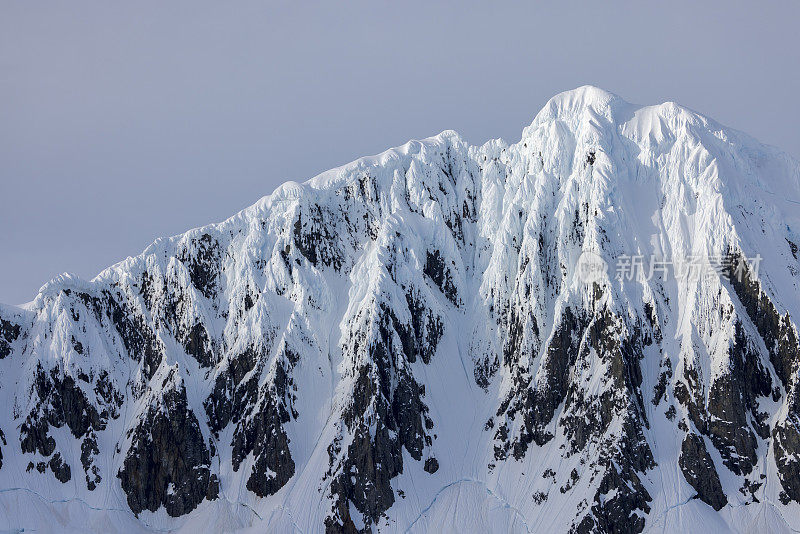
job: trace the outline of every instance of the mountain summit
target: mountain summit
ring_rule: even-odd
[[[450,131],[347,164],[300,184],[291,182],[224,222],[163,239],[88,281],[65,274],[46,284],[26,309],[0,306],[0,450],[0,529],[118,532],[195,531],[355,532],[498,531],[518,532],[752,531],[800,530],[800,341],[800,165],[781,152],[671,102],[642,108],[595,87],[583,87],[551,98],[514,146],[497,139],[477,148]]]

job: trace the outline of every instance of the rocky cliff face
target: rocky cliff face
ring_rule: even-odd
[[[484,528],[519,531],[638,532],[651,528],[800,529],[800,411],[798,400],[800,285],[800,166],[785,155],[674,104],[638,108],[596,88],[584,87],[552,98],[514,146],[497,140],[475,148],[451,131],[337,168],[302,184],[289,183],[227,221],[163,240],[86,282],[66,274],[46,284],[26,309],[0,306],[0,397],[8,407],[0,416],[1,528],[179,529],[212,528],[344,532]],[[697,258],[712,260],[711,269],[676,268]],[[59,521],[40,520],[22,511],[33,505]]]

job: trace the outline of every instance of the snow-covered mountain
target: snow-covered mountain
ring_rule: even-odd
[[[641,108],[592,86],[554,96],[513,146],[497,139],[475,148],[450,131],[333,169],[303,184],[289,183],[226,221],[157,242],[88,281],[65,274],[46,284],[26,308],[0,306],[0,466],[0,529],[115,532],[198,531],[346,532],[507,531],[521,532],[782,531],[800,530],[800,259],[800,166],[783,153],[673,103]],[[681,261],[709,268],[680,270]]]

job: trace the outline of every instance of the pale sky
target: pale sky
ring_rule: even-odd
[[[551,95],[591,83],[641,105],[673,100],[800,157],[800,1],[752,2],[549,2],[545,4],[506,2],[351,2],[326,4],[286,2],[51,2],[5,1],[0,4],[0,303],[31,301],[41,285],[64,270],[89,279],[102,269],[140,251],[156,238],[224,219],[259,199],[285,180],[304,181],[321,171],[402,143],[453,128],[474,144],[500,136],[513,143]]]

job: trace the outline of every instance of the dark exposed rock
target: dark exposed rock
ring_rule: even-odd
[[[574,314],[571,308],[567,308],[564,312],[562,321],[547,350],[544,366],[548,377],[547,388],[536,395],[533,404],[533,428],[539,427],[535,434],[542,435],[546,432],[543,428],[551,421],[557,407],[563,401],[567,394],[570,373],[576,363],[581,337],[586,324],[586,319]],[[543,440],[536,440],[537,444],[541,444]]]
[[[259,299],[257,295],[254,301],[254,299],[249,292],[245,295],[244,299],[243,306],[245,312],[246,312],[253,308],[257,299]]]
[[[232,358],[228,366],[217,376],[212,393],[204,403],[204,407],[208,417],[209,425],[212,431],[218,432],[227,426],[232,420],[239,421],[256,402],[258,395],[258,373],[256,373],[243,383],[245,376],[253,370],[260,358],[256,350],[250,347],[242,353]]]
[[[115,295],[110,291],[103,291],[103,299],[82,293],[78,295],[87,307],[95,312],[95,316],[99,319],[104,315],[109,317],[122,340],[129,357],[136,361],[142,362],[145,380],[149,380],[157,369],[163,358],[164,348],[145,318],[132,307],[127,304],[123,295]]]
[[[410,327],[401,323],[390,309],[384,308],[383,312],[392,318],[392,325],[400,338],[404,354],[409,362],[414,363],[418,354],[424,363],[429,364],[443,334],[443,327],[441,318],[425,307],[413,291],[406,291],[406,300],[411,316],[411,323]]]
[[[350,515],[349,508],[338,503],[335,506],[335,511],[334,515],[326,518],[324,522],[326,534],[359,534],[359,531],[355,525]]]
[[[659,374],[658,381],[654,388],[652,403],[657,406],[664,397],[667,391],[667,387],[673,376],[672,362],[668,358],[661,361],[662,370]]]
[[[93,464],[93,457],[100,453],[97,443],[96,437],[93,432],[84,439],[81,444],[81,463],[84,470],[87,487],[91,492],[95,489],[102,479],[97,466]]]
[[[203,233],[198,239],[192,239],[187,247],[179,254],[179,258],[188,269],[192,283],[206,298],[212,299],[216,297],[218,289],[218,275],[220,268],[221,254],[219,242],[207,233]]]
[[[118,474],[130,508],[136,515],[145,510],[156,511],[163,505],[170,516],[179,516],[191,511],[204,499],[216,499],[219,491],[219,484],[216,476],[210,472],[210,456],[195,416],[188,407],[185,392],[182,386],[170,386],[163,394],[161,405],[150,406],[132,433],[132,441],[122,467]]]
[[[690,433],[686,435],[682,443],[679,465],[687,481],[697,492],[697,497],[704,502],[718,511],[727,504],[727,498],[724,493],[712,459],[706,449],[703,439],[695,434]]]
[[[489,387],[491,378],[496,374],[500,367],[500,360],[496,355],[486,354],[475,362],[475,366],[473,374],[477,385],[485,390]]]
[[[364,515],[364,521],[367,526],[374,524],[385,510],[391,507],[395,499],[390,480],[402,472],[402,453],[395,439],[390,436],[389,429],[378,419],[374,437],[370,435],[369,427],[361,424],[355,431],[352,442],[346,452],[346,460],[342,466],[340,475],[335,477],[331,484],[331,492],[335,497],[331,525],[338,521],[340,528],[345,527],[350,518],[348,501],[353,503],[356,509]]]
[[[748,474],[757,462],[757,445],[756,432],[764,437],[768,437],[768,429],[757,427],[755,433],[749,423],[751,419],[757,423],[762,418],[758,411],[757,397],[771,395],[771,381],[769,375],[760,363],[757,354],[748,347],[741,323],[737,321],[734,343],[730,350],[730,372],[717,378],[712,385],[709,396],[708,407],[709,418],[706,427],[707,433],[722,456],[724,464],[735,474]]]
[[[611,467],[603,477],[591,508],[591,513],[586,514],[575,528],[575,532],[580,533],[598,532],[607,533],[631,533],[643,531],[645,524],[645,518],[633,512],[640,510],[648,514],[650,510],[649,503],[652,499],[635,472],[626,472],[620,473]],[[609,494],[613,494],[613,498],[607,499],[603,498]]]
[[[60,375],[57,369],[53,369],[48,373],[38,364],[35,377],[34,391],[37,404],[22,424],[20,430],[20,445],[23,453],[38,453],[45,457],[50,456],[56,450],[56,442],[49,434],[50,426],[60,428],[66,425],[74,437],[80,439],[99,430],[105,429],[109,415],[115,416],[116,404],[120,399],[113,394],[107,407],[101,411],[88,399],[86,394],[70,375]],[[51,464],[52,472],[58,477],[69,477],[69,465],[63,464],[60,457]]]
[[[71,470],[69,465],[63,462],[60,452],[52,456],[48,464],[55,478],[62,483],[68,482],[71,478]]]
[[[210,367],[215,363],[213,353],[209,348],[211,344],[205,327],[198,321],[189,331],[185,341],[184,347],[187,353],[195,358],[202,367]]]
[[[786,240],[790,248],[792,255],[795,259],[798,259],[798,245],[794,242],[786,238]]]
[[[342,267],[343,259],[341,248],[337,242],[337,237],[332,230],[331,221],[335,221],[337,217],[327,209],[317,204],[313,204],[308,208],[307,213],[300,212],[294,224],[294,241],[295,245],[302,255],[315,266],[330,266],[339,271]]]
[[[559,488],[560,493],[566,493],[571,490],[580,479],[577,469],[573,468],[570,473],[569,478],[565,484]]]
[[[406,366],[398,364],[398,359],[404,357],[410,362],[413,353],[402,339],[409,336],[408,327],[401,324],[388,307],[379,304],[377,318],[378,336],[367,346],[364,332],[357,332],[354,341],[354,350],[368,350],[367,363],[358,368],[351,402],[343,414],[343,423],[354,437],[346,450],[342,451],[336,440],[328,449],[330,464],[328,476],[332,477],[331,492],[334,497],[334,505],[325,527],[331,532],[347,530],[351,521],[349,502],[362,514],[367,528],[375,524],[384,512],[392,506],[395,499],[390,480],[403,472],[403,448],[414,460],[421,461],[424,447],[433,443],[428,431],[433,427],[424,401],[424,388],[416,382]],[[424,467],[431,469],[439,466],[430,457]],[[395,342],[396,337],[402,341],[399,347]],[[435,353],[435,345],[430,348],[430,354]],[[433,338],[438,342],[440,333]]]
[[[639,362],[642,357],[642,337],[637,327],[630,333],[622,320],[604,309],[596,313],[587,330],[589,344],[595,353],[607,366],[606,380],[609,385],[598,395],[587,395],[583,389],[571,384],[565,402],[564,414],[560,421],[569,440],[569,446],[574,453],[585,449],[590,441],[603,443],[597,464],[603,467],[603,475],[590,510],[577,525],[577,532],[641,532],[644,527],[644,514],[649,513],[651,497],[639,475],[656,466],[652,452],[642,430],[648,425],[641,390],[642,377]],[[610,423],[615,417],[622,420],[621,434],[609,434]],[[585,346],[579,358],[584,360],[590,353]]]
[[[789,406],[789,413],[785,422],[777,422],[772,431],[773,445],[779,477],[786,496],[800,503],[800,472],[796,460],[800,455],[800,438],[795,426],[800,419],[800,404],[796,374],[800,360],[800,344],[797,337],[797,332],[788,315],[781,316],[773,303],[764,291],[740,252],[733,251],[729,256],[727,275],[732,287],[764,342],[774,369],[786,393]],[[776,401],[774,389],[771,396]]]
[[[531,387],[531,379],[526,373],[516,374],[514,378],[515,386],[511,392],[519,397],[511,397],[504,402],[497,411],[497,416],[505,414],[506,418],[511,419],[521,410],[524,415],[524,426],[519,436],[511,442],[502,436],[503,432],[500,428],[495,436],[500,442],[495,456],[498,460],[504,457],[504,452],[512,448],[515,459],[522,458],[531,442],[541,446],[554,437],[548,428],[557,408],[566,397],[569,384],[569,376],[577,357],[579,346],[586,320],[577,316],[570,308],[565,308],[560,323],[548,346],[543,365],[547,375],[546,387],[540,388]],[[506,365],[518,358],[519,342],[515,341],[516,332],[521,330],[521,326],[515,327],[513,321],[510,326],[509,341],[506,345],[505,353]]]
[[[254,373],[245,381],[244,377],[263,359],[256,356],[256,350],[249,349],[233,360],[228,368],[218,376],[214,391],[205,404],[212,430],[218,432],[232,421],[236,422],[232,443],[232,461],[234,470],[238,471],[243,460],[252,453],[254,458],[252,470],[247,482],[247,488],[262,497],[274,494],[295,474],[295,467],[289,448],[289,441],[283,425],[298,415],[291,409],[293,398],[293,383],[291,377],[291,370],[297,362],[298,357],[290,348],[285,348],[277,361],[271,381],[258,388],[259,373]]]
[[[234,432],[232,458],[234,470],[238,470],[240,464],[248,454],[253,453],[254,457],[253,467],[247,482],[247,488],[262,497],[274,494],[295,474],[295,464],[290,454],[288,438],[282,426],[289,421],[289,414],[283,406],[276,403],[271,395],[266,395],[261,398],[260,405],[252,416],[239,424]]]
[[[4,359],[11,354],[11,344],[19,338],[21,329],[20,325],[4,319],[0,318],[0,359]]]
[[[603,475],[589,512],[581,518],[575,528],[576,532],[641,532],[645,524],[644,515],[649,513],[652,498],[642,482],[640,474],[656,466],[650,448],[642,432],[642,423],[629,404],[627,410],[623,416],[622,435],[602,440],[600,456],[596,463],[603,468]],[[602,411],[611,409],[607,404],[599,406]]]
[[[766,423],[766,414],[758,410],[758,398],[769,396],[772,392],[770,375],[761,363],[757,352],[751,347],[741,322],[736,321],[734,336],[729,350],[730,366],[726,372],[716,377],[710,388],[707,404],[704,393],[700,388],[700,381],[695,368],[689,367],[684,368],[684,381],[676,384],[674,395],[688,410],[689,418],[698,430],[709,438],[722,457],[724,465],[736,475],[750,473],[757,462],[758,436],[766,440],[769,430]]]
[[[33,462],[29,462],[26,468],[26,472],[31,472],[34,468],[39,474],[44,474],[47,468],[47,464],[41,461],[34,464]]]
[[[75,339],[74,336],[72,338],[73,348],[77,354],[82,355],[84,355],[84,351],[83,344]]]
[[[47,421],[42,418],[30,418],[21,425],[20,434],[22,453],[33,453],[37,451],[43,456],[50,456],[55,450],[56,444],[54,439],[49,434],[49,427]]]
[[[701,386],[697,371],[694,367],[685,364],[683,375],[683,381],[679,381],[675,386],[674,391],[675,398],[687,409],[689,418],[702,433],[707,433],[706,424],[706,419],[704,403],[704,393],[700,388]]]
[[[194,297],[177,283],[171,283],[167,280],[169,289],[161,302],[163,322],[188,355],[192,356],[202,367],[212,367],[217,361],[213,343],[203,322],[192,313],[191,303]],[[151,306],[155,305],[154,301]]]
[[[439,468],[439,464],[436,458],[431,457],[426,460],[424,466],[424,470],[429,473],[435,473]]]
[[[655,467],[651,450],[642,433],[640,424],[632,415],[624,420],[622,436],[613,440],[607,440],[597,463],[603,467],[603,475],[590,510],[577,525],[576,532],[641,532],[645,524],[644,515],[649,513],[652,498],[642,482],[639,474]]]
[[[450,268],[447,266],[443,257],[439,251],[426,251],[426,261],[423,270],[424,274],[428,276],[451,302],[458,307],[460,303]]]
[[[772,433],[774,454],[780,480],[785,493],[792,500],[800,503],[800,431],[800,420],[793,413],[786,422],[777,424]]]
[[[770,299],[761,287],[760,283],[751,272],[746,261],[740,253],[731,253],[728,262],[729,268],[727,273],[730,283],[752,322],[756,327],[770,354],[770,360],[784,388],[788,391],[792,385],[794,373],[800,363],[800,347],[795,330],[792,325],[788,315],[781,316]]]

